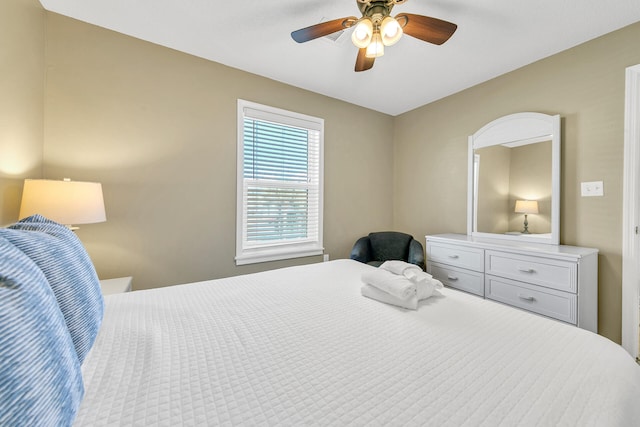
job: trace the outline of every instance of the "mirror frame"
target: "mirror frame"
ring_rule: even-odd
[[[467,210],[467,234],[472,236],[526,242],[531,242],[558,245],[560,238],[560,145],[561,141],[560,126],[560,116],[529,112],[524,112],[501,117],[485,125],[474,134],[469,136],[468,143],[468,187]],[[527,235],[512,235],[480,232],[475,231],[477,220],[475,210],[474,150],[485,147],[507,144],[521,145],[552,140],[552,164],[551,227],[551,233],[542,237]]]

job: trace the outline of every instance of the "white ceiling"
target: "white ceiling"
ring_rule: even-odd
[[[315,92],[392,115],[397,115],[444,97],[640,20],[640,0],[414,0],[395,6],[392,15],[402,12],[431,16],[458,24],[458,29],[448,42],[438,47],[405,35],[396,45],[386,48],[384,56],[377,59],[372,70],[359,73],[353,71],[357,52],[347,31],[336,43],[322,38],[298,45],[291,39],[290,32],[326,20],[360,15],[355,0],[195,0],[39,0],[47,10]]]

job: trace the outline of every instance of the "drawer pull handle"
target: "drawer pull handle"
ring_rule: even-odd
[[[534,273],[535,271],[535,270],[531,268],[527,268],[519,267],[518,270],[524,273]]]
[[[458,279],[458,277],[450,275],[447,276],[448,280],[455,281],[459,280]]]
[[[532,296],[526,296],[519,294],[518,297],[523,300],[531,302],[534,302],[535,300],[536,299]]]
[[[454,254],[450,255],[448,255],[449,258],[454,259],[458,259],[459,257],[458,255]]]

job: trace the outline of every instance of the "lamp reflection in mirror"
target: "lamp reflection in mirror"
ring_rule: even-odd
[[[26,179],[24,183],[22,199],[19,216],[20,219],[36,214],[39,214],[58,223],[66,225],[73,230],[78,229],[71,224],[84,224],[97,223],[106,221],[106,216],[103,198],[102,187],[100,183],[75,181],[65,178],[64,180]]]
[[[515,213],[524,213],[524,230],[521,232],[524,234],[530,234],[528,227],[528,223],[527,214],[538,214],[539,212],[538,206],[538,202],[533,200],[517,200],[515,206]]]

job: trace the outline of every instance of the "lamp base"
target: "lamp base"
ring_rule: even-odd
[[[524,217],[524,231],[523,229],[522,234],[531,234],[528,229],[528,225],[527,214],[525,214]]]

